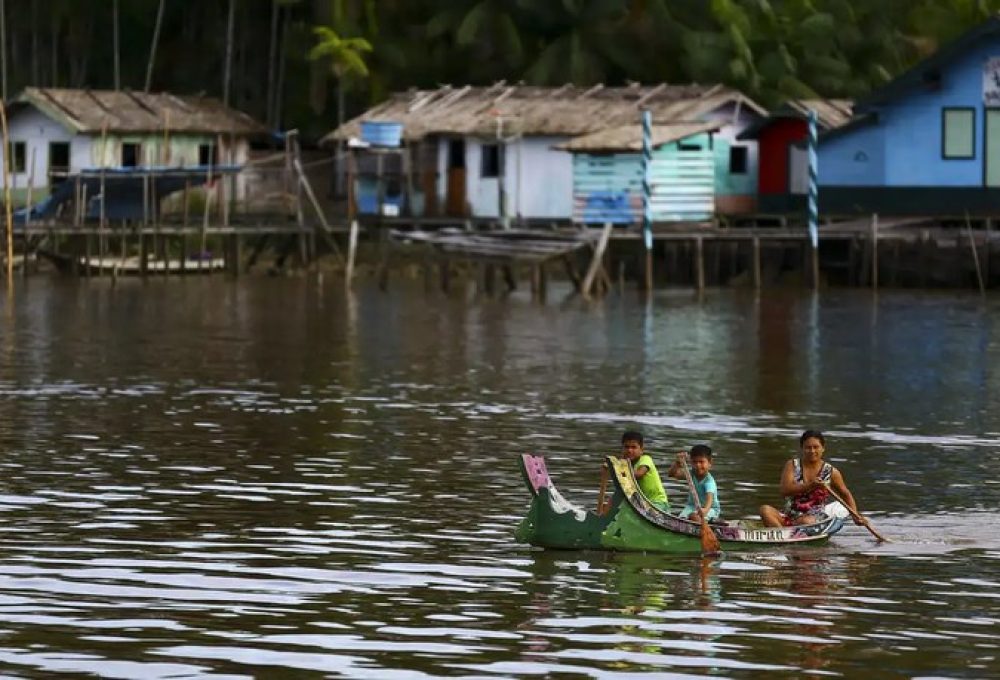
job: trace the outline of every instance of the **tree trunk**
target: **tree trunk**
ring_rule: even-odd
[[[229,0],[226,46],[224,70],[223,95],[223,103],[226,107],[229,105],[233,47],[234,38],[235,16],[235,0]]]
[[[274,129],[281,129],[283,122],[284,94],[284,85],[286,65],[286,49],[288,36],[289,20],[289,16],[290,10],[286,7],[283,13],[281,35],[280,54],[275,92],[274,119]]]
[[[271,5],[270,36],[270,43],[268,65],[267,87],[266,92],[266,111],[265,122],[268,127],[274,127],[275,87],[277,53],[278,35],[278,24],[279,6],[277,0],[272,0]]]
[[[39,46],[38,23],[38,0],[32,0],[31,5],[31,45],[32,85],[41,86],[40,69]]]
[[[59,25],[59,19],[58,14],[52,13],[51,49],[52,87],[58,87],[59,83],[58,63]]]
[[[114,90],[121,91],[120,55],[119,8],[119,0],[114,0],[113,5],[113,15],[112,19],[113,29],[113,51],[114,49],[113,62]]]
[[[6,15],[6,4],[5,0],[0,0],[0,73],[0,88],[3,101],[6,102],[8,98],[8,94],[7,87],[8,83],[7,78],[7,38]]]
[[[165,0],[159,0],[159,2],[152,40],[150,49],[145,82],[144,91],[149,92],[151,87],[152,77],[155,60],[158,44],[165,4]]]

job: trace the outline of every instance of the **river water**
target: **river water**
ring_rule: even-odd
[[[556,287],[544,305],[519,292],[503,300],[441,295],[395,280],[386,294],[362,282],[348,295],[337,280],[314,276],[291,279],[201,279],[106,282],[37,278],[22,282],[0,316],[0,672],[3,677],[213,678],[345,676],[363,678],[477,677],[781,677],[1000,678],[1000,475],[1000,299],[953,293],[837,291],[710,291],[700,300],[687,291],[660,291],[649,301],[631,293],[588,304]],[[776,503],[779,470],[807,426],[828,433],[828,455],[889,545],[851,524],[825,547],[713,557],[542,551],[516,543],[512,533],[529,504],[515,461],[522,452],[543,453],[564,496],[588,506],[595,503],[599,463],[626,427],[641,427],[657,460],[703,440],[717,449],[714,471],[727,516],[751,515],[762,502]]]

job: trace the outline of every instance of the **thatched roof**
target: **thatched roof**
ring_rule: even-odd
[[[693,121],[728,103],[735,103],[764,116],[767,111],[739,92],[721,85],[672,85],[608,87],[598,86],[587,88],[574,86],[548,87],[509,85],[502,82],[489,87],[457,87],[445,86],[435,90],[413,90],[394,94],[386,101],[336,129],[323,138],[324,143],[360,136],[360,121],[392,121],[402,123],[404,137],[410,141],[436,134],[489,137],[503,135],[572,137],[632,123],[638,119],[640,110],[648,109],[656,121]]]
[[[266,128],[247,114],[225,106],[218,99],[196,96],[181,96],[168,93],[27,87],[12,103],[12,110],[29,105],[34,106],[70,130],[82,133],[101,133],[104,129],[111,133],[143,133],[168,131],[172,133],[256,135],[266,134]]]
[[[572,152],[640,152],[642,148],[642,129],[640,124],[634,124],[614,127],[594,133],[576,137],[555,147]],[[651,131],[651,142],[653,148],[691,136],[698,133],[717,130],[721,127],[720,123],[687,122],[687,123],[653,124]]]

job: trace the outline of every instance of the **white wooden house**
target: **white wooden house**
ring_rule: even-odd
[[[384,121],[402,124],[403,151],[393,165],[386,167],[383,158],[379,182],[387,176],[393,192],[410,191],[409,213],[418,215],[497,218],[504,217],[531,220],[570,220],[573,214],[573,157],[562,145],[573,138],[638,123],[642,110],[649,110],[657,121],[697,121],[719,123],[712,140],[716,171],[715,204],[717,211],[749,212],[755,208],[757,160],[756,141],[736,142],[737,133],[766,114],[764,109],[736,90],[722,86],[672,85],[609,87],[537,87],[499,83],[489,87],[443,87],[436,90],[401,92],[328,134],[322,141],[330,146],[361,138],[361,122]],[[356,194],[370,189],[375,164],[363,154],[355,154],[358,165],[353,170]]]
[[[205,167],[211,165],[242,165],[249,158],[250,139],[266,135],[266,128],[244,113],[224,106],[216,99],[171,94],[29,87],[7,105],[11,160],[10,180],[15,203],[24,202],[30,184],[34,202],[42,198],[67,176],[94,169]],[[4,161],[5,150],[0,147],[0,162]],[[238,186],[238,194],[246,189]]]

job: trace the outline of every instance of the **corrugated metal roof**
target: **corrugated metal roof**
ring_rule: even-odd
[[[513,135],[570,137],[592,133],[611,127],[630,124],[637,119],[641,110],[649,110],[656,121],[692,121],[733,101],[764,116],[767,111],[738,91],[721,85],[672,85],[608,87],[598,86],[587,88],[574,86],[544,87],[505,84],[501,82],[489,87],[443,87],[436,90],[415,90],[394,94],[388,100],[346,123],[323,138],[323,143],[359,136],[361,120],[395,121],[404,124],[404,138],[414,140],[434,134],[462,136],[509,136]]]
[[[555,148],[578,152],[640,152],[642,148],[642,131],[640,123],[615,127],[575,138],[559,145]],[[719,129],[722,125],[717,122],[678,122],[680,123],[654,124],[651,131],[652,147],[656,147],[700,133]]]
[[[83,133],[99,133],[103,130],[114,133],[133,132],[133,133],[170,131],[175,133],[228,134],[247,136],[266,134],[267,129],[246,113],[224,106],[218,99],[196,96],[181,96],[168,93],[147,93],[122,91],[28,87],[14,100],[14,106],[32,105],[70,129]]]

